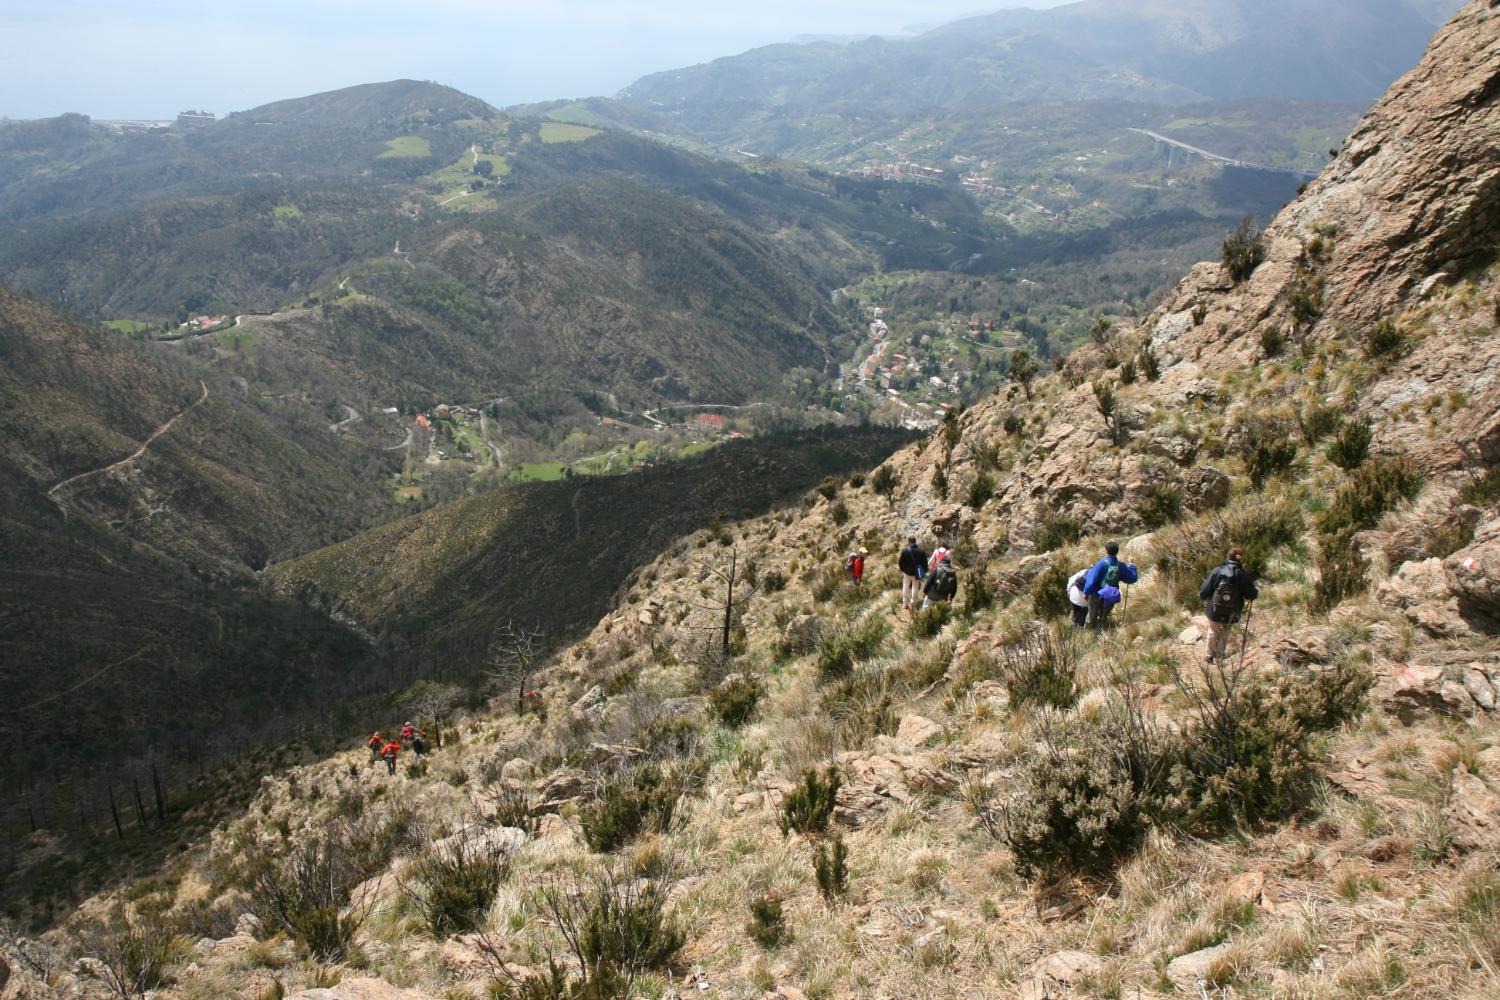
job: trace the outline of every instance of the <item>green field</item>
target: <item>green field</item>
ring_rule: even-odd
[[[108,328],[127,334],[152,331],[156,329],[156,324],[126,319],[105,321],[103,325]]]
[[[709,452],[718,446],[717,443],[709,442],[703,442],[683,446],[679,452],[679,457],[684,458],[689,458]]]
[[[240,330],[236,328],[228,328],[217,333],[216,340],[224,349],[246,354],[252,354],[260,339],[258,335]]]
[[[472,168],[476,161],[473,152],[465,152],[453,163],[448,165],[428,176],[428,181],[440,190],[439,200],[466,192],[471,184],[477,177]],[[488,153],[478,153],[478,162],[488,162],[492,168],[492,177],[499,178],[507,176],[511,173],[510,164],[503,155]]]
[[[378,155],[380,159],[393,158],[425,157],[431,155],[431,147],[427,139],[417,136],[402,136],[387,141],[387,149]]]
[[[559,122],[544,122],[540,128],[540,137],[543,143],[580,142],[600,134],[600,130],[585,126]]]
[[[272,213],[274,218],[281,220],[299,219],[303,217],[303,213],[299,208],[294,205],[288,204],[273,206]]]

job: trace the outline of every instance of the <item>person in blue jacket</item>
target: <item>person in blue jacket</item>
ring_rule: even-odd
[[[1138,580],[1138,568],[1133,564],[1121,563],[1118,558],[1119,546],[1116,541],[1108,541],[1105,546],[1106,556],[1090,569],[1084,581],[1083,592],[1088,599],[1088,611],[1086,624],[1097,629],[1106,626],[1114,604],[1100,593],[1109,587],[1115,593],[1108,596],[1117,597],[1120,584],[1135,584]]]

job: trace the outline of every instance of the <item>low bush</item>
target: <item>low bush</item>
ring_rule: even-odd
[[[1362,465],[1368,456],[1372,435],[1372,430],[1367,422],[1351,422],[1346,424],[1337,437],[1329,443],[1325,452],[1329,460],[1345,470],[1352,470]]]
[[[988,575],[987,566],[983,563],[976,563],[970,571],[964,575],[961,586],[963,597],[963,611],[965,615],[971,617],[992,607],[996,599],[995,588]]]
[[[1373,360],[1384,363],[1397,357],[1403,352],[1406,346],[1406,339],[1396,322],[1392,319],[1386,319],[1373,326],[1365,333],[1363,346],[1366,356]]]
[[[1403,501],[1414,499],[1421,490],[1423,480],[1419,471],[1406,458],[1386,458],[1368,462],[1355,470],[1337,490],[1327,508],[1318,518],[1318,529],[1325,553],[1332,555],[1346,548],[1356,532],[1374,527],[1383,515]]]
[[[1263,356],[1269,359],[1278,357],[1283,353],[1285,346],[1285,339],[1282,330],[1275,326],[1268,326],[1261,329],[1260,336],[1260,343]]]
[[[799,784],[784,796],[779,824],[784,836],[793,831],[805,834],[826,831],[834,811],[837,794],[841,785],[841,778],[836,768],[829,764],[822,776],[814,769],[806,770]]]
[[[93,961],[82,966],[85,975],[98,981],[112,994],[126,1000],[144,996],[172,983],[171,969],[191,955],[191,945],[183,938],[176,936],[168,926],[154,921],[132,926],[117,912],[107,919],[86,929],[80,936],[80,949]]]
[[[1225,239],[1222,246],[1222,262],[1232,281],[1238,284],[1248,279],[1264,260],[1266,255],[1266,243],[1253,216],[1246,216]]]
[[[487,788],[488,807],[484,814],[484,822],[490,826],[520,829],[530,835],[535,835],[539,829],[540,818],[534,814],[535,800],[527,785],[497,782]]]
[[[607,853],[629,842],[644,832],[664,833],[669,830],[679,801],[689,788],[690,774],[686,769],[653,760],[621,771],[599,786],[594,799],[579,810],[579,817],[585,841],[592,851]]]
[[[839,493],[843,485],[842,481],[836,477],[828,476],[823,479],[816,488],[816,492],[826,499],[831,500],[835,498]]]
[[[1014,856],[1017,869],[1023,876],[1046,875],[1062,871],[1105,874],[1142,841],[1149,825],[1146,809],[1146,790],[1131,772],[1117,731],[1101,726],[1077,723],[1046,733],[1043,751],[1031,756],[1015,778],[1010,803],[1001,810],[995,828]]]
[[[996,484],[993,476],[986,472],[981,472],[970,485],[967,497],[967,505],[976,510],[980,509],[994,496],[996,489]]]
[[[485,836],[482,830],[471,825],[440,844],[429,847],[408,870],[401,882],[403,890],[413,900],[432,934],[440,939],[478,929],[510,869],[508,850]]]
[[[908,628],[908,636],[914,640],[929,639],[937,635],[952,619],[952,608],[950,602],[938,602],[917,612]]]
[[[875,470],[870,479],[870,485],[874,493],[881,496],[890,496],[899,485],[899,477],[895,470],[888,465],[883,465]]]
[[[1076,519],[1063,515],[1057,515],[1044,521],[1036,539],[1036,552],[1045,553],[1075,542],[1081,537],[1082,526]]]
[[[778,570],[771,570],[762,575],[760,579],[760,589],[767,594],[773,594],[784,590],[788,582],[785,574]]]
[[[1076,642],[1071,632],[1053,628],[1035,630],[1002,646],[997,664],[998,678],[1006,685],[1013,706],[1019,708],[1029,704],[1065,709],[1073,705],[1081,692],[1079,677],[1079,654]]]
[[[1315,585],[1311,606],[1316,611],[1326,613],[1344,601],[1363,593],[1366,587],[1367,562],[1361,554],[1352,548],[1342,550],[1320,551],[1317,562],[1318,579]]]
[[[1149,342],[1141,348],[1138,357],[1140,370],[1147,380],[1153,382],[1160,377],[1160,360]]]
[[[1137,510],[1146,528],[1155,529],[1180,519],[1182,508],[1181,490],[1169,481],[1158,479],[1148,487],[1147,494]]]
[[[841,526],[849,520],[849,512],[847,506],[843,500],[836,500],[829,506],[829,517],[836,526]]]
[[[1272,477],[1290,468],[1297,457],[1298,449],[1294,432],[1296,428],[1293,420],[1282,415],[1260,414],[1243,418],[1238,425],[1239,450],[1254,488],[1259,489]]]
[[[869,658],[877,652],[885,638],[886,624],[878,618],[872,618],[863,623],[824,635],[817,643],[816,666],[820,680],[826,682],[843,678],[851,674],[856,663]]]
[[[746,933],[764,949],[771,950],[778,948],[788,940],[789,934],[786,925],[783,901],[777,894],[766,894],[752,899],[750,903],[750,918],[745,927]]]
[[[1298,408],[1296,419],[1304,441],[1311,446],[1338,430],[1344,420],[1342,410],[1336,406],[1310,401]]]
[[[1480,506],[1487,506],[1500,500],[1500,464],[1487,469],[1484,473],[1469,480],[1460,490],[1460,502]]]
[[[1076,570],[1070,571],[1068,566],[1055,559],[1033,582],[1030,590],[1035,615],[1042,619],[1053,618],[1070,613],[1071,604],[1067,594],[1067,582]]]
[[[820,894],[825,901],[832,903],[846,894],[848,888],[847,847],[841,837],[835,837],[830,844],[818,844],[813,863],[815,878]]]
[[[713,716],[730,728],[742,726],[752,718],[760,700],[764,694],[764,687],[755,678],[742,674],[729,678],[712,691],[709,697],[709,709]]]

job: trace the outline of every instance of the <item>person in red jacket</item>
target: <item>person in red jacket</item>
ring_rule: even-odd
[[[865,565],[865,560],[868,554],[868,550],[862,547],[848,557],[845,566],[850,575],[852,581],[855,586],[861,586]]]
[[[402,745],[410,745],[416,731],[412,722],[408,721],[402,728],[400,737]]]
[[[367,742],[367,746],[370,750],[372,762],[379,759],[381,754],[384,741],[378,731],[373,733]]]
[[[383,749],[381,755],[387,764],[388,772],[392,775],[396,775],[397,765],[397,758],[401,748],[401,744],[395,741],[391,741],[386,744]]]

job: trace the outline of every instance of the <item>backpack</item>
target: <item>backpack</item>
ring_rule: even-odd
[[[940,595],[950,595],[956,591],[956,573],[951,569],[940,567],[937,571],[933,590]]]
[[[1108,565],[1103,577],[1102,586],[1118,587],[1120,582],[1121,575],[1120,564],[1116,562]]]
[[[1244,599],[1239,582],[1240,569],[1232,564],[1226,568],[1214,590],[1211,599],[1213,610],[1218,614],[1231,619],[1237,617],[1244,607]]]

